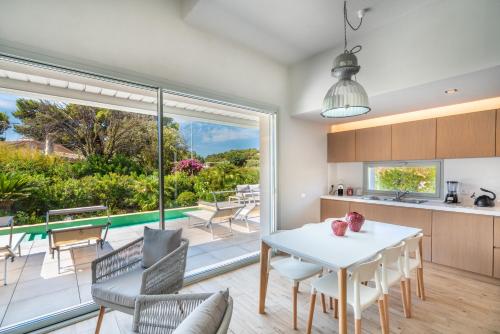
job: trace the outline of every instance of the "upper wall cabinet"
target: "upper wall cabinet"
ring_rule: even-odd
[[[500,110],[497,110],[496,127],[496,156],[500,156]]]
[[[328,133],[327,151],[327,162],[351,162],[355,161],[355,131],[347,131],[343,132],[333,133]]]
[[[436,156],[436,119],[426,119],[428,120],[423,120],[392,125],[392,160],[405,160],[434,159]]]
[[[486,157],[495,156],[495,145],[496,111],[492,110],[438,118],[437,121],[437,139],[436,154],[437,158],[457,158]]]
[[[355,142],[356,150],[356,161],[376,161],[391,160],[391,124],[386,126],[383,126],[356,130],[356,144]]]

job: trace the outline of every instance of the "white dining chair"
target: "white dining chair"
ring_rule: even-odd
[[[293,319],[293,328],[297,330],[297,299],[299,287],[299,283],[302,281],[317,275],[320,276],[323,271],[322,267],[318,265],[304,261],[300,259],[291,256],[285,258],[270,262],[268,268],[275,270],[281,276],[291,281],[292,283],[292,295],[293,303],[292,307]],[[323,307],[325,307],[324,295],[323,297]]]
[[[395,246],[387,248],[381,252],[382,257],[380,266],[381,270],[380,276],[380,280],[382,291],[385,310],[385,315],[386,331],[389,332],[389,303],[388,299],[390,287],[400,282],[401,296],[404,310],[406,307],[405,288],[402,279],[404,275],[403,270],[403,258],[402,256],[405,244],[406,243],[402,242]]]
[[[382,296],[382,290],[380,282],[380,264],[382,256],[379,254],[374,259],[351,268],[349,268],[349,276],[347,282],[347,304],[353,307],[355,320],[355,334],[361,334],[361,315],[362,311],[374,303],[378,302],[382,332],[386,334],[386,326],[385,321],[386,317],[384,303]],[[317,292],[339,300],[338,282],[337,273],[330,273],[316,280],[312,284],[312,288],[307,333],[311,334]],[[375,281],[375,288],[361,283],[367,281]]]
[[[411,272],[416,269],[417,285],[417,296],[424,300],[425,300],[425,294],[423,276],[422,242],[424,234],[420,233],[415,236],[404,240],[405,244],[403,253],[402,266],[405,279],[403,283],[405,290],[406,306],[404,309],[406,318],[410,318],[412,305],[411,298]],[[411,256],[415,254],[414,258]]]

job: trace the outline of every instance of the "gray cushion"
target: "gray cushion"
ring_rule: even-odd
[[[147,268],[153,265],[161,259],[179,247],[181,243],[182,229],[174,230],[162,230],[145,227],[144,230],[144,236],[143,257],[142,264],[143,268]]]
[[[219,292],[215,293],[198,306],[177,328],[172,334],[216,334],[224,316],[228,303],[228,291],[224,292]]]
[[[104,281],[92,284],[91,289],[91,293],[93,297],[115,304],[125,306],[131,308],[135,308],[135,301],[140,292],[142,280],[142,274],[144,270],[141,267],[116,277],[114,277]]]

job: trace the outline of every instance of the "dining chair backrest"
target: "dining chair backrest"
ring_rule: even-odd
[[[400,274],[399,277],[401,277],[403,272],[403,265],[401,255],[404,249],[405,244],[406,243],[402,242],[395,246],[386,248],[382,253],[381,266],[381,286],[384,294],[388,294],[389,284],[389,271],[393,272],[396,270]]]
[[[420,245],[420,241],[423,237],[423,233],[420,233],[415,236],[408,238],[403,241],[405,242],[404,253],[405,257],[410,257],[411,253],[415,252],[415,256],[420,263],[420,254],[419,249]]]
[[[375,258],[369,261],[356,266],[350,269],[351,277],[353,284],[353,290],[354,304],[353,306],[356,319],[360,319],[361,315],[362,308],[361,301],[361,283],[369,281],[374,280],[376,285],[376,289],[379,294],[383,293],[382,292],[380,281],[379,268],[382,257],[379,253]]]
[[[376,276],[378,276],[378,271],[382,257],[379,253],[375,258],[367,262],[358,265],[350,269],[352,279],[354,283],[360,283],[372,280]]]

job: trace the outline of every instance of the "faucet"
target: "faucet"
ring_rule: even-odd
[[[407,195],[408,193],[409,195],[409,191],[402,191],[398,190],[396,193],[396,197],[393,199],[396,201],[401,201],[403,197]]]

